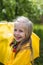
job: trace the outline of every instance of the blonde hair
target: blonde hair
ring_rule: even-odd
[[[30,48],[32,53],[31,53],[33,57],[33,51],[32,51],[32,41],[31,41],[31,35],[33,30],[33,23],[27,17],[24,17],[24,16],[20,16],[16,18],[16,20],[14,20],[14,24],[16,24],[16,23],[21,23],[22,24],[23,23],[23,25],[25,25],[25,31],[26,33],[25,33],[28,40],[27,41],[30,43]],[[18,48],[17,53],[20,49],[21,48],[21,45],[20,45],[20,47]],[[34,64],[32,60],[32,64]],[[27,30],[26,29],[27,29]],[[21,44],[22,44],[22,43]],[[23,43],[24,44],[24,43]]]
[[[26,36],[27,37],[31,36],[33,29],[33,24],[28,18],[23,16],[20,16],[16,18],[15,22],[21,23],[22,25],[22,22],[24,26],[25,24],[25,28]]]

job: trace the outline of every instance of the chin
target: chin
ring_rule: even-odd
[[[18,43],[22,41],[16,40]]]

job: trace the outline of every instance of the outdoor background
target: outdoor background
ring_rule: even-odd
[[[6,21],[7,19],[8,23],[10,20],[12,23],[13,19],[14,19],[18,16],[26,16],[27,17],[34,23],[33,30],[40,38],[40,58],[35,59],[35,65],[43,65],[43,0],[0,0],[0,23],[2,21]],[[1,64],[0,63],[0,65],[1,65]]]

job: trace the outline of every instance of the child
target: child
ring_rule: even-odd
[[[12,65],[32,65],[32,47],[31,42],[32,44],[31,37],[32,32],[33,28],[33,25],[31,21],[27,18],[23,16],[21,16],[17,18],[14,23],[14,39],[16,40],[16,44],[15,42],[11,43],[11,46],[13,46],[13,52],[15,53],[14,60],[12,63]]]
[[[14,24],[13,24],[10,22],[12,24],[6,23],[7,24],[3,23],[5,24],[0,24],[0,29],[1,27],[0,32],[0,44],[1,42],[0,47],[0,64],[4,63],[2,64],[7,65],[32,65],[33,63],[33,59],[37,58],[38,56],[39,58],[39,41],[40,39],[36,34],[32,33],[33,29],[33,25],[31,21],[27,18],[23,16],[21,16],[17,18],[14,22]],[[13,32],[14,30],[14,34],[13,36]],[[2,48],[2,52],[1,50]],[[10,35],[9,36],[9,34],[10,34]],[[32,34],[32,35],[31,36],[31,34]],[[4,45],[3,46],[3,44],[4,44]]]

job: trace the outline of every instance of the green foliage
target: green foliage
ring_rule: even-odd
[[[0,11],[1,9],[0,13],[1,11],[0,16],[0,20],[12,20],[14,18],[15,14],[15,4],[16,4],[15,0],[0,0]]]
[[[20,15],[26,16],[32,21],[35,23],[40,23],[40,15],[42,15],[43,11],[43,5],[39,3],[41,2],[42,4],[42,0],[41,1],[37,0],[39,1],[35,0],[0,0],[0,20],[6,20],[11,21],[18,16],[22,16]]]
[[[43,65],[43,25],[34,25],[34,31],[40,38],[40,57],[36,59],[35,60],[35,65]]]
[[[42,43],[43,39],[43,25],[40,25],[36,24],[38,25],[34,25],[34,31],[40,38]]]

